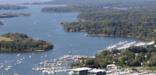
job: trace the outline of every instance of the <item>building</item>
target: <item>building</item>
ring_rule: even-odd
[[[115,73],[118,72],[119,70],[122,70],[122,68],[121,67],[114,64],[107,65],[106,70],[107,70],[107,74],[109,74],[109,75],[111,74],[114,75],[114,74],[111,73]],[[115,74],[115,75],[117,75]],[[118,74],[117,74],[118,75]]]
[[[78,68],[70,70],[69,75],[106,75],[106,71],[103,69],[94,69],[86,67],[81,67],[83,68]]]
[[[88,71],[92,69],[91,68],[83,67],[81,68],[71,69],[69,73],[69,75],[88,75]]]
[[[89,75],[106,75],[106,71],[103,69],[93,69],[89,71],[88,74]]]
[[[106,66],[107,70],[117,70],[118,68],[119,67],[114,64],[109,64],[108,66],[107,64],[107,68]]]

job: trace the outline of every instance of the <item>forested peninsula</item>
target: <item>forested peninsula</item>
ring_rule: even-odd
[[[42,40],[35,40],[27,35],[22,33],[6,33],[8,34],[1,35],[0,38],[0,53],[4,53],[4,52],[8,53],[15,52],[32,52],[45,51],[53,49],[53,44],[50,43]]]
[[[136,38],[138,39],[152,41],[150,40],[155,40],[156,42],[156,14],[155,16],[156,11],[152,9],[149,9],[144,8],[140,9],[128,9],[124,10],[114,9],[103,9],[99,10],[95,9],[97,11],[85,12],[81,12],[78,17],[79,20],[75,22],[66,22],[62,23],[64,27],[65,31],[70,32],[87,32],[89,35],[94,36],[111,36],[128,37]]]

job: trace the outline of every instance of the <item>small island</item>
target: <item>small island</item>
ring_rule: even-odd
[[[5,4],[1,4],[0,6],[0,10],[15,10],[26,9],[28,7],[24,6],[17,5]]]
[[[52,12],[73,12],[74,11],[72,7],[61,6],[59,7],[46,7],[42,8],[42,10],[40,11],[49,13]]]
[[[8,34],[1,35],[0,38],[0,52],[3,53],[19,52],[32,52],[45,51],[53,49],[53,45],[51,43],[41,40],[35,40],[28,36],[28,35],[21,33],[6,33]]]
[[[23,16],[31,16],[31,14],[27,13],[0,13],[0,18],[11,18]]]

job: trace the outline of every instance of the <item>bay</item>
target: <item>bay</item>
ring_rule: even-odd
[[[34,67],[42,61],[47,60],[51,60],[59,57],[69,53],[70,52],[72,52],[72,54],[79,55],[86,55],[90,56],[94,55],[100,50],[108,46],[109,45],[116,43],[120,41],[132,41],[135,39],[116,37],[87,37],[85,33],[69,33],[64,31],[60,23],[63,22],[67,22],[76,21],[78,13],[74,12],[62,13],[43,13],[41,12],[41,8],[45,6],[39,5],[31,5],[30,4],[29,9],[20,10],[16,10],[0,11],[3,12],[19,12],[17,13],[23,12],[29,13],[33,14],[29,17],[20,17],[14,18],[2,19],[2,20],[5,24],[4,26],[0,26],[0,34],[2,34],[10,32],[19,32],[28,34],[28,35],[34,37],[32,38],[46,40],[54,44],[54,49],[46,52],[36,53],[21,53],[23,54],[15,53],[1,53],[0,56],[0,63],[4,63],[6,65],[10,65],[13,67],[9,70],[5,70],[4,68],[0,69],[0,74],[7,75],[12,75],[15,73],[17,73],[21,75],[47,75],[40,72],[38,72],[32,71],[32,67]],[[69,75],[66,73],[58,73],[60,74],[55,74],[58,75]],[[22,60],[22,63],[18,64],[18,60]],[[30,57],[31,55],[31,59]]]
[[[23,3],[29,3],[36,2],[40,2],[53,1],[51,0],[0,0],[0,4],[10,4]]]

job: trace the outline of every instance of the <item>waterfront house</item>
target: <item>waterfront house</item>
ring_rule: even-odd
[[[114,64],[109,64],[108,66],[107,64],[106,70],[109,72],[114,72],[120,69],[121,69],[121,67]]]
[[[87,67],[83,67],[81,68],[71,69],[71,72],[70,70],[69,75],[88,75],[88,71],[92,69]]]
[[[121,67],[114,64],[109,64],[108,66],[107,64],[106,71],[107,69],[107,74],[113,73],[118,72],[116,71],[123,69]]]
[[[106,71],[103,69],[93,69],[89,71],[88,74],[89,75],[106,75]]]

